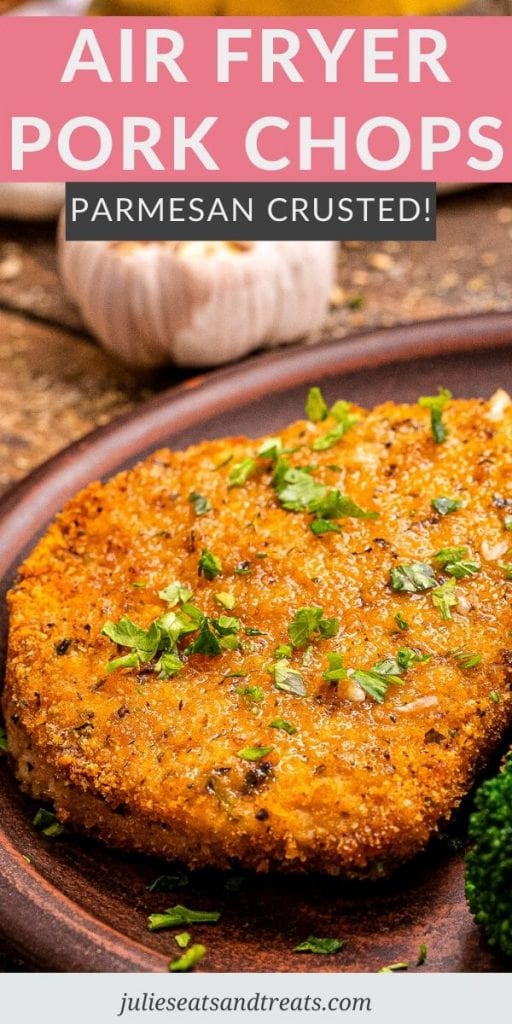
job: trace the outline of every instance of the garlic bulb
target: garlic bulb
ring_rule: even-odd
[[[0,183],[0,217],[11,218],[19,220],[30,220],[41,221],[55,219],[63,206],[65,195],[65,187],[63,183],[51,183],[41,182],[37,183],[11,182],[9,183]]]
[[[129,365],[149,367],[167,363],[194,366],[213,366],[240,358],[252,350],[295,340],[319,328],[326,314],[335,271],[336,243],[322,241],[184,242],[65,242],[62,224],[59,245],[60,274],[70,296],[78,306],[89,329],[110,352]]]

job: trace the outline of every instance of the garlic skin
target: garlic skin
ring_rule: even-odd
[[[65,195],[65,185],[61,183],[51,183],[41,182],[35,183],[15,182],[0,183],[0,217],[28,221],[40,221],[53,220],[57,218],[64,203]]]
[[[185,366],[213,366],[235,360],[260,347],[271,347],[297,339],[319,328],[326,315],[335,274],[336,242],[261,241],[245,242],[129,242],[65,241],[63,217],[59,235],[59,268],[67,292],[79,308],[88,328],[113,355],[130,366],[151,367],[169,363]]]

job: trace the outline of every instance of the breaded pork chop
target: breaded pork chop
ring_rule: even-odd
[[[445,393],[420,405],[384,404],[370,413],[338,402],[330,415],[315,392],[307,405],[314,420],[295,423],[275,438],[208,441],[181,452],[162,451],[104,484],[94,483],[72,500],[29,556],[10,595],[10,629],[7,674],[3,702],[9,747],[21,785],[35,797],[54,800],[58,818],[111,844],[180,859],[191,866],[240,864],[261,870],[315,870],[349,876],[376,876],[421,850],[462,799],[482,763],[502,737],[510,716],[512,664],[512,407],[502,392],[490,401],[451,401]]]

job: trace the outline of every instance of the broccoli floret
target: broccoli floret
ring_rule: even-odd
[[[512,956],[512,758],[510,754],[498,775],[482,784],[476,794],[475,809],[470,818],[469,835],[473,844],[466,858],[465,890],[468,904],[477,924],[483,927],[489,944],[498,948],[507,955]]]

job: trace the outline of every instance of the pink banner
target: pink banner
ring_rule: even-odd
[[[0,180],[199,181],[512,181],[512,141],[510,99],[512,92],[512,18],[91,18],[12,18],[0,19]]]

